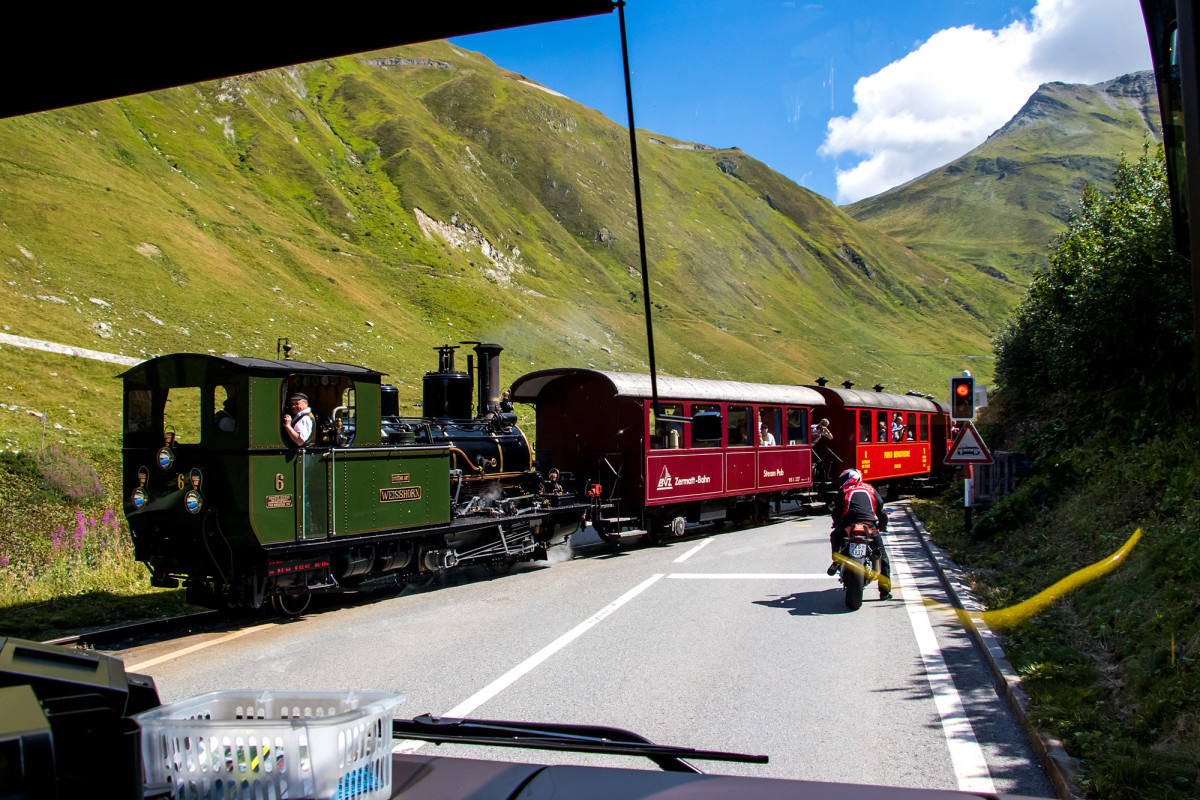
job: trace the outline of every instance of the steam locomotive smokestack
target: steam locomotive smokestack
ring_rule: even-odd
[[[499,353],[505,348],[497,344],[476,343],[470,343],[475,345],[474,349],[478,359],[478,397],[477,413],[481,418],[500,403]]]

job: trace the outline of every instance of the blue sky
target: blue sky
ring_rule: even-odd
[[[837,2],[628,0],[627,16],[636,126],[673,137],[720,147],[737,146],[806,187],[838,202],[850,202],[882,191],[965,154],[1015,114],[1040,83],[1053,80],[1094,83],[1151,65],[1138,0],[1047,0],[1018,2],[933,0]],[[522,74],[626,124],[618,22],[614,15],[455,38],[456,45],[483,53],[500,66]]]

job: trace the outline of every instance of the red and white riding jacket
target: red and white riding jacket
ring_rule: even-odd
[[[843,486],[834,505],[832,513],[835,528],[840,528],[855,522],[865,522],[877,525],[879,531],[885,531],[887,527],[887,517],[882,501],[873,487],[864,481],[859,480]]]

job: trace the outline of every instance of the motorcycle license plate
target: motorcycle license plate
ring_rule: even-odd
[[[850,549],[851,557],[857,559],[865,557],[867,550],[867,545],[864,543],[852,543]]]

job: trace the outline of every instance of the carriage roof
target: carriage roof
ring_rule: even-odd
[[[658,399],[668,401],[691,400],[760,403],[767,404],[816,405],[824,404],[822,397],[810,387],[791,385],[778,385],[667,376],[657,376]],[[652,398],[650,375],[586,369],[564,368],[534,372],[517,379],[512,386],[512,399],[519,402],[536,402],[546,388],[558,381],[579,381],[585,379],[601,379],[611,386],[614,396],[641,399]]]
[[[820,403],[837,409],[850,408],[861,408],[934,413],[944,412],[937,402],[920,395],[903,395],[872,391],[826,387],[813,387],[824,398]]]

